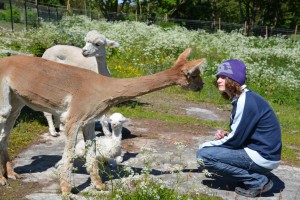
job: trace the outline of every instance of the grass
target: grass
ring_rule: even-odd
[[[13,27],[12,28],[11,22],[4,21],[0,21],[0,28],[3,28],[8,30],[12,32],[15,32],[21,31],[25,29],[26,29],[26,25],[23,23],[13,23]],[[12,30],[13,28],[13,31]]]
[[[87,193],[82,195],[88,198],[92,198],[105,200],[109,200],[113,199],[118,200],[159,200],[159,199],[164,200],[179,200],[177,199],[186,200],[219,200],[223,198],[215,196],[214,195],[210,196],[205,194],[195,194],[197,193],[182,194],[176,190],[165,187],[159,180],[155,180],[146,175],[140,179],[132,180],[130,184],[133,187],[124,189],[122,185],[115,185],[114,192],[105,194],[91,194]]]
[[[40,134],[45,132],[49,130],[48,129],[46,125],[45,117],[44,119],[42,112],[36,112],[27,107],[24,107],[19,117],[16,121],[16,124],[11,133],[9,143],[9,153],[11,157],[12,158],[13,158],[19,153],[27,147],[38,140]]]
[[[282,105],[274,104],[275,103],[271,104],[278,117],[279,121],[281,125],[282,133],[283,146],[282,153],[282,159],[284,164],[300,167],[300,158],[299,160],[300,151],[299,147],[300,143],[300,122],[299,124],[300,118],[299,114],[300,112],[300,106],[286,105]]]

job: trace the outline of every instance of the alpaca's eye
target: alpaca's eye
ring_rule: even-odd
[[[101,45],[101,43],[97,43],[94,45],[99,46]]]

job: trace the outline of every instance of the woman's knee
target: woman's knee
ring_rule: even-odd
[[[197,161],[198,160],[200,160],[205,163],[209,161],[211,157],[209,148],[202,148],[198,150],[196,154]]]
[[[202,159],[204,156],[204,152],[203,148],[202,148],[198,150],[196,154],[196,158],[198,159]]]

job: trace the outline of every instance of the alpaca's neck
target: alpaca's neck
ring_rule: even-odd
[[[98,68],[98,72],[103,75],[106,76],[110,77],[111,75],[109,70],[107,66],[106,59],[106,55],[102,55],[104,56],[96,56],[96,59]]]
[[[115,127],[117,128],[113,128],[112,131],[112,136],[113,140],[121,140],[122,138],[122,133],[121,135],[122,129],[122,127]]]
[[[173,85],[177,83],[175,82],[178,81],[179,76],[177,71],[170,69],[169,69],[162,72],[156,74],[134,78],[118,79],[112,79],[109,86],[111,88],[109,96],[111,98],[108,100],[114,104],[116,104],[133,98],[139,96]]]

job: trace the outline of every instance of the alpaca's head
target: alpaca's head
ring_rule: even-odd
[[[105,47],[116,47],[120,46],[119,43],[108,39],[106,37],[95,30],[92,30],[87,33],[84,40],[85,40],[86,44],[85,45],[82,49],[82,52],[83,56],[88,57],[97,56],[95,57],[105,56]]]
[[[120,113],[114,113],[109,117],[109,121],[111,125],[112,129],[122,128],[123,124],[129,120]]]
[[[186,58],[188,57],[192,49],[188,48],[179,56],[176,62],[173,67],[173,70],[177,71],[175,72],[177,73],[181,73],[176,82],[176,84],[182,88],[183,89],[195,91],[201,91],[203,87],[204,84],[201,77],[201,73],[200,68],[201,64],[205,61],[205,59],[201,59],[188,61]]]

